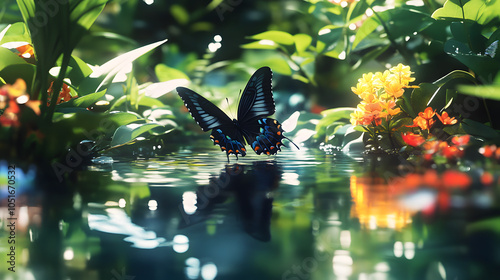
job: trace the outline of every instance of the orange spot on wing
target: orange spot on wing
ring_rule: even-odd
[[[213,142],[218,143],[219,143],[219,140],[216,140]]]
[[[228,153],[233,153],[233,150],[228,150]]]
[[[281,135],[281,131],[279,131],[278,130],[277,135]]]
[[[222,146],[221,149],[222,150],[226,150],[226,147]]]
[[[241,149],[244,153],[246,150],[245,148],[241,148]]]
[[[272,146],[270,148],[271,150],[275,148],[276,147]]]
[[[253,149],[256,151],[260,150],[260,146],[257,146]]]

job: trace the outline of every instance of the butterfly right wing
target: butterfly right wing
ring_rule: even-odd
[[[233,154],[237,155],[245,156],[246,152],[244,145],[244,141],[243,137],[236,127],[232,120],[221,110],[214,104],[195,92],[187,88],[181,87],[176,88],[179,95],[188,109],[191,115],[204,132],[212,130],[210,137],[214,143],[220,146],[221,150],[226,152],[227,155]]]

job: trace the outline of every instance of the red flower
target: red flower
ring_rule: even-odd
[[[496,145],[485,145],[479,149],[479,153],[480,153],[485,157],[489,158],[492,157],[495,153],[497,149]]]
[[[441,152],[447,159],[457,158],[458,157],[462,157],[463,153],[463,150],[460,150],[458,147],[454,146],[446,146],[448,147],[444,147]]]
[[[442,175],[442,182],[444,187],[447,188],[455,188],[464,189],[468,187],[472,182],[471,178],[465,173],[453,170],[446,170]]]
[[[425,138],[423,136],[409,132],[410,133],[406,133],[402,134],[402,138],[405,143],[411,146],[415,147],[419,146],[425,142]]]
[[[470,135],[464,135],[462,136],[454,136],[452,139],[452,143],[459,147],[464,146],[468,144],[470,139]]]

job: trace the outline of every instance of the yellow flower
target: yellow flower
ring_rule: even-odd
[[[399,83],[406,86],[407,85],[415,80],[415,78],[411,77],[411,73],[412,75],[414,73],[410,71],[410,67],[404,65],[400,63],[396,66],[391,68],[390,72],[396,75]]]
[[[393,97],[398,98],[402,96],[404,92],[403,85],[397,82],[393,81],[392,81],[385,86],[385,90],[388,95]]]

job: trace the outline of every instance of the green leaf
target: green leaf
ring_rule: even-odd
[[[290,34],[286,32],[280,31],[266,31],[249,37],[250,39],[261,40],[269,40],[281,45],[292,45],[294,42],[294,37]]]
[[[352,44],[352,49],[355,50],[359,43],[371,34],[380,26],[380,22],[377,17],[373,16],[371,16],[371,17],[365,20],[356,32],[355,39]]]
[[[155,73],[159,81],[162,82],[168,81],[176,79],[184,79],[189,81],[190,80],[188,76],[183,72],[174,68],[168,66],[164,64],[157,64],[155,67]]]
[[[327,53],[335,49],[338,45],[342,45],[339,47],[343,48],[343,37],[344,27],[342,26],[328,25],[320,29],[319,34],[316,45],[316,51],[320,53]]]
[[[423,112],[427,107],[430,102],[432,96],[433,97],[437,100],[439,100],[439,98],[437,98],[435,93],[436,93],[439,88],[439,86],[433,84],[425,83],[420,83],[422,84],[418,84],[419,88],[414,89],[412,93],[411,94],[411,105],[413,109],[413,110],[417,115],[419,112]]]
[[[474,86],[470,85],[459,85],[458,88],[459,91],[464,94],[473,96],[481,98],[483,98],[500,101],[500,85],[478,85]]]
[[[132,124],[123,125],[118,128],[115,132],[113,136],[110,144],[112,147],[125,144],[134,140],[139,136],[144,133],[149,132],[155,134],[152,129],[164,127],[156,123],[142,123],[144,124],[130,123]]]
[[[269,66],[273,71],[274,72],[284,75],[290,76],[292,74],[292,70],[289,65],[285,57],[281,56],[273,56],[269,57],[259,61],[260,64]]]
[[[138,103],[139,91],[137,82],[134,76],[132,71],[128,76],[125,94],[129,103],[133,110],[137,111],[138,109]]]
[[[170,12],[171,14],[179,24],[184,25],[189,22],[189,14],[183,6],[177,4],[173,4],[170,8]]]
[[[447,90],[451,88],[458,83],[468,82],[475,83],[477,82],[475,78],[469,73],[465,71],[459,70],[454,70],[443,77],[432,83],[436,87],[426,87],[425,90],[429,91],[434,90],[433,94],[429,99],[426,106],[431,106],[432,108],[440,110],[441,108],[445,107],[449,100],[448,96],[453,98],[453,94],[447,92]],[[426,92],[427,95],[430,92]]]
[[[143,94],[139,96],[138,101],[138,105],[140,106],[144,106],[152,108],[165,106],[164,105],[160,100],[146,96]]]
[[[432,15],[433,18],[438,19],[467,20],[475,21],[482,25],[486,25],[487,24],[494,19],[500,17],[500,2],[496,1],[472,0],[468,1],[452,0],[447,0],[444,4],[442,8],[437,9]]]
[[[114,122],[118,125],[120,126],[129,124],[136,121],[140,120],[143,118],[141,116],[134,112],[122,112],[114,111],[116,112],[111,112],[106,115],[106,118]]]
[[[22,22],[18,22],[16,23],[10,24],[0,32],[0,45],[3,45],[4,43],[13,42],[24,42],[31,43],[31,38],[27,29],[26,28],[25,24]]]
[[[474,136],[480,137],[486,140],[498,140],[500,136],[499,132],[487,125],[468,119],[464,119],[461,124],[462,127],[465,132]]]
[[[0,47],[0,58],[1,56],[0,63],[0,71],[1,71],[6,67],[11,65],[20,64],[28,64],[25,60],[6,48]]]
[[[310,46],[312,41],[312,37],[310,35],[300,33],[302,34],[297,34],[293,36],[297,53],[299,55],[303,54],[309,47]]]
[[[90,106],[101,99],[105,94],[107,90],[102,90],[102,91],[89,94],[73,99],[72,99],[67,102],[66,102],[56,105],[56,110],[58,110],[62,108],[70,108],[75,107],[82,108],[86,108]]]
[[[82,60],[79,58],[75,56],[71,56],[71,59],[69,63],[69,67],[72,69],[67,73],[67,79],[68,77],[71,81],[72,85],[77,86],[87,77],[92,73],[92,69]]]
[[[336,108],[323,111],[321,114],[324,118],[320,119],[316,126],[317,136],[322,136],[326,134],[326,129],[332,124],[337,121],[341,120],[345,120],[345,123],[348,123],[350,119],[350,114],[354,112],[355,108],[339,107],[341,108]]]

